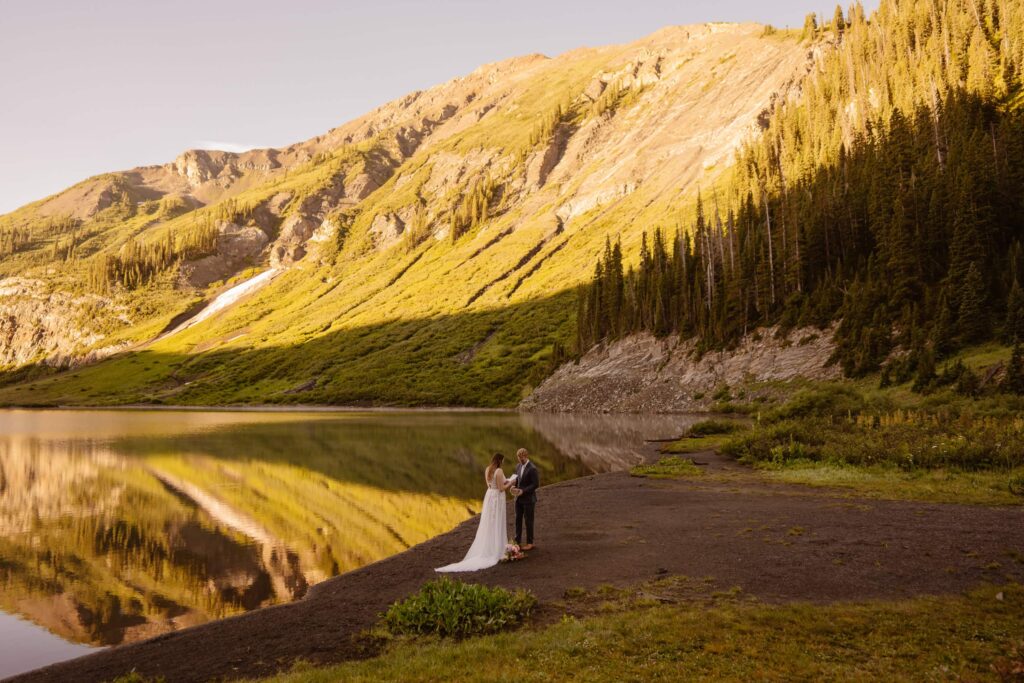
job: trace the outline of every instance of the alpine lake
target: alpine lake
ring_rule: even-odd
[[[510,472],[518,447],[528,448],[545,484],[628,467],[656,455],[656,441],[680,435],[699,415],[581,415],[425,410],[338,411],[334,410],[118,410],[0,410],[0,678],[104,647],[134,641],[265,606],[302,598],[311,585],[402,551],[449,530],[478,512],[485,488],[483,471],[493,452],[503,452]]]

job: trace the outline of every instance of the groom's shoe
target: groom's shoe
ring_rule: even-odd
[[[521,546],[521,550],[524,551],[528,551],[534,549],[535,546],[532,544],[528,544]]]

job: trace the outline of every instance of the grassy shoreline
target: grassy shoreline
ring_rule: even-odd
[[[856,495],[877,498],[988,505],[1024,505],[1024,397],[993,382],[987,389],[965,393],[962,386],[942,378],[957,367],[994,376],[1008,357],[1009,349],[989,344],[959,355],[923,389],[880,381],[880,377],[822,382],[805,380],[763,387],[761,393],[744,386],[742,394],[756,397],[735,408],[751,416],[750,423],[710,419],[694,425],[686,435],[661,447],[664,466],[657,476],[693,476],[680,463],[689,455],[710,451],[719,452],[750,468],[743,474],[770,481],[847,490]],[[741,476],[736,472],[716,471],[713,478]],[[636,471],[640,476],[651,476],[651,472]]]
[[[550,680],[564,677],[587,682],[696,679],[735,680],[998,680],[1001,673],[1023,665],[1024,591],[1018,584],[1002,587],[986,586],[958,596],[931,596],[895,601],[867,601],[821,605],[805,603],[774,605],[751,602],[735,594],[719,595],[709,604],[660,604],[650,599],[623,603],[608,599],[599,605],[596,615],[580,618],[567,615],[554,624],[456,641],[435,638],[394,639],[373,659],[319,668],[300,663],[292,672],[258,680],[276,683],[325,683],[329,681]]]

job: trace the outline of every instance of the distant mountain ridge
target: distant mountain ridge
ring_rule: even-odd
[[[575,286],[584,281],[609,235],[635,251],[644,230],[675,226],[701,184],[710,184],[727,168],[740,142],[757,133],[775,104],[795,96],[816,60],[833,45],[752,24],[669,27],[632,44],[575,50],[554,58],[533,55],[486,65],[466,76],[394,101],[321,136],[284,148],[236,153],[190,149],[168,164],[99,176],[0,218],[0,367],[6,367],[0,401],[11,403],[184,403],[293,402],[510,405],[548,374],[553,344],[570,336]],[[152,342],[229,287],[269,267],[281,271],[262,288],[201,323]],[[54,368],[79,368],[53,377]]]

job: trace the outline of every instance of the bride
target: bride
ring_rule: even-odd
[[[485,471],[485,478],[487,489],[483,502],[479,525],[473,544],[462,561],[435,569],[439,572],[463,572],[480,570],[496,565],[503,557],[505,552],[507,527],[506,522],[506,500],[504,492],[515,484],[515,475],[506,480],[501,467],[504,457],[501,453],[496,453]]]

